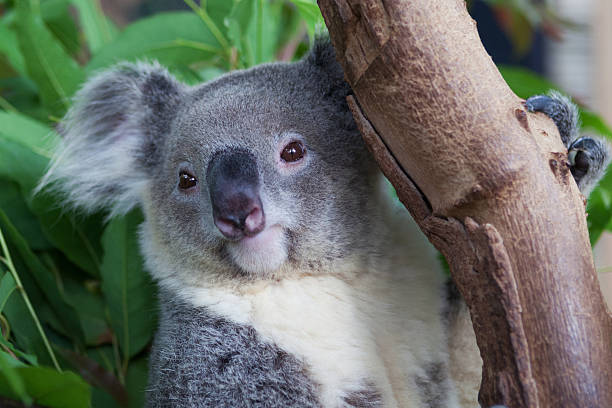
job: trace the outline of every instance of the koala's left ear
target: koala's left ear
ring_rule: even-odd
[[[142,190],[149,178],[153,168],[159,159],[159,148],[164,142],[185,87],[177,81],[163,68],[157,64],[127,64],[123,63],[91,78],[76,95],[73,105],[59,127],[63,139],[55,154],[48,172],[41,182],[39,189],[51,184],[53,189],[64,193],[68,203],[89,211],[109,209],[112,215],[124,213],[139,203]]]

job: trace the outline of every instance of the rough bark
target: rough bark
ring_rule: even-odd
[[[454,278],[469,308],[483,361],[483,379],[479,399],[483,406],[503,403],[509,407],[612,407],[612,321],[601,295],[591,254],[583,200],[569,172],[567,157],[553,122],[541,114],[527,113],[521,100],[510,90],[481,44],[474,22],[467,13],[464,0],[318,0],[346,78],[355,93],[348,101],[364,138],[401,199],[429,239],[445,255]]]

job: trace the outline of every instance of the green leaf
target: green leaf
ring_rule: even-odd
[[[4,307],[10,296],[17,287],[15,281],[13,277],[10,272],[5,272],[0,281],[0,312],[1,314]]]
[[[35,216],[29,209],[21,193],[19,186],[14,182],[4,179],[0,179],[0,208],[4,211],[20,233],[27,241],[30,247],[34,250],[47,250],[53,247],[46,238]]]
[[[23,114],[35,119],[44,121],[48,120],[48,113],[41,104],[36,84],[25,76],[0,78],[0,95],[10,103],[15,109]],[[4,111],[12,111],[12,109],[3,107]]]
[[[261,0],[237,0],[232,11],[225,21],[229,40],[238,51],[240,59],[240,68],[247,68],[260,63],[275,60],[275,53],[278,47],[278,34],[280,30],[282,3],[272,3]]]
[[[82,215],[76,215],[63,210],[56,196],[43,192],[33,197],[29,204],[32,211],[37,217],[46,236],[53,245],[59,249],[73,262],[93,277],[99,277],[99,271],[102,251],[100,239],[103,228],[103,218],[100,214],[86,217]]]
[[[44,294],[50,305],[55,313],[60,319],[62,325],[70,335],[75,337],[76,340],[83,341],[83,335],[79,322],[78,316],[73,307],[67,303],[66,299],[59,287],[56,280],[51,272],[46,269],[39,259],[31,250],[28,246],[25,240],[14,227],[4,212],[0,209],[0,227],[4,232],[7,239],[11,241],[40,289]]]
[[[0,53],[6,56],[11,65],[20,75],[24,76],[26,73],[25,66],[25,62],[17,45],[18,43],[17,37],[14,32],[10,30],[4,20],[0,20]]]
[[[106,320],[105,305],[101,293],[88,289],[84,283],[70,277],[67,273],[69,265],[65,265],[60,269],[62,272],[62,280],[66,298],[70,304],[74,306],[79,316],[79,321],[85,336],[85,341],[86,345],[98,345],[110,338],[110,328]]]
[[[52,32],[54,36],[71,55],[77,54],[80,48],[79,32],[73,18],[70,13],[68,0],[46,0],[41,3],[41,15],[44,22],[48,29]]]
[[[5,339],[0,335],[0,344],[4,345],[5,350],[7,349],[11,351],[16,357],[30,365],[38,365],[38,358],[34,355],[25,353],[19,350],[11,343]]]
[[[125,360],[132,357],[144,348],[151,340],[155,326],[155,305],[151,280],[143,268],[143,263],[140,255],[137,234],[137,227],[142,221],[142,216],[139,212],[135,211],[122,218],[113,219],[108,225],[102,237],[102,242],[104,249],[104,256],[101,268],[102,282],[102,290],[109,308],[111,325],[116,333]]]
[[[602,117],[592,112],[585,110],[581,110],[580,117],[581,115],[582,129],[585,130],[593,131],[610,139],[612,139],[612,130]]]
[[[80,354],[68,349],[62,349],[59,353],[72,364],[86,381],[96,387],[103,389],[117,401],[122,406],[126,406],[128,402],[128,394],[125,388],[114,375],[102,366],[95,360],[86,355]],[[140,407],[145,406],[141,404]]]
[[[43,231],[50,242],[65,253],[68,258],[93,276],[98,276],[101,250],[99,239],[102,229],[102,216],[85,217],[77,223],[74,216],[61,209],[57,198],[45,192],[32,197],[31,192],[45,172],[54,147],[58,142],[59,136],[47,127],[18,113],[0,112],[0,158],[0,177],[12,180],[19,184],[31,211],[37,216]]]
[[[236,1],[237,0],[206,0],[206,10],[211,19],[220,30],[226,30],[226,26],[224,22],[226,17],[230,15]]]
[[[39,332],[30,314],[22,296],[10,296],[4,306],[3,314],[9,322],[11,327],[11,339],[26,353],[37,356],[38,360],[44,364],[53,364]],[[31,298],[35,310],[39,310],[42,300],[42,294],[32,281],[31,277],[26,273],[20,273],[26,269],[18,258],[14,256],[13,261],[20,275],[21,281]]]
[[[0,384],[0,394],[10,396],[19,400],[28,405],[32,404],[32,400],[27,393],[25,384],[16,368],[23,365],[19,361],[3,351],[0,351],[0,377],[5,380],[0,382],[5,384],[6,391],[2,393],[2,387]]]
[[[207,62],[222,51],[221,46],[210,31],[196,14],[188,12],[169,12],[158,14],[152,17],[140,20],[128,26],[114,41],[100,49],[94,56],[87,66],[88,72],[102,68],[123,60],[136,60],[146,58],[156,59],[164,65],[188,65],[199,62]]]
[[[11,179],[20,184],[22,188],[31,189],[36,185],[43,174],[54,149],[60,137],[48,127],[19,113],[0,111],[0,122],[2,126],[0,130],[0,155],[3,159],[0,163],[0,175]]]
[[[502,65],[498,67],[503,77],[515,94],[521,98],[526,99],[537,94],[544,94],[553,89],[558,89],[558,87],[551,82],[536,74],[524,68],[514,67]]]
[[[117,36],[117,30],[112,24],[104,15],[101,8],[99,0],[69,0],[77,9],[81,26],[84,32],[85,36],[90,52],[94,54],[105,45],[111,42]]]
[[[58,117],[63,116],[69,105],[70,98],[78,88],[84,78],[84,73],[55,38],[44,24],[39,11],[35,8],[30,8],[28,0],[18,0],[17,5],[17,12],[15,26],[18,36],[21,52],[24,57],[29,76],[38,86],[43,104],[51,113]]]
[[[83,408],[90,407],[91,391],[90,386],[74,373],[68,371],[60,372],[50,368],[20,365],[12,367],[11,373],[15,378],[19,378],[20,389],[29,402],[53,408]],[[23,400],[17,392],[5,381],[0,381],[0,395]],[[4,368],[10,364],[6,359],[11,357],[0,352],[0,364],[4,365],[0,375],[5,375]]]
[[[587,205],[587,224],[589,229],[591,244],[595,245],[601,234],[605,230],[611,230],[612,224],[612,172],[608,172],[600,182],[598,186],[590,195]]]
[[[325,24],[319,8],[315,0],[289,0],[295,5],[304,21],[305,21],[307,26],[309,37],[312,43],[315,33],[318,26],[325,27]]]
[[[130,364],[126,378],[126,388],[129,394],[129,408],[139,408],[145,406],[145,391],[148,380],[148,357],[143,357],[129,363]]]

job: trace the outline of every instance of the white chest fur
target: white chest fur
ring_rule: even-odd
[[[251,325],[261,337],[304,361],[312,377],[320,386],[322,404],[327,407],[342,407],[345,396],[372,386],[380,393],[385,407],[418,407],[422,405],[414,379],[423,375],[423,368],[428,362],[447,362],[446,339],[439,313],[442,306],[442,297],[439,291],[442,279],[437,272],[436,260],[420,253],[419,264],[397,270],[391,267],[397,259],[386,262],[380,269],[364,271],[348,283],[334,276],[307,276],[275,282],[257,282],[240,290],[240,294],[221,288],[182,288],[180,294],[193,305],[206,307],[212,312],[240,324]],[[401,257],[409,256],[410,250]]]

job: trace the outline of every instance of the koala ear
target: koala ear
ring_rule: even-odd
[[[160,150],[180,102],[184,87],[157,63],[151,64],[140,63],[132,64],[123,63],[103,72],[90,79],[76,95],[73,105],[60,125],[60,129],[63,139],[56,151],[49,170],[39,185],[38,191],[48,185],[64,194],[67,202],[90,212],[101,209],[109,209],[112,215],[125,213],[137,204],[154,166],[159,160]]]
[[[317,80],[313,81],[324,87],[324,96],[329,96],[344,99],[351,92],[350,88],[344,79],[343,69],[336,59],[335,51],[327,34],[316,37],[313,45],[308,55],[304,60],[311,75],[315,76]]]

